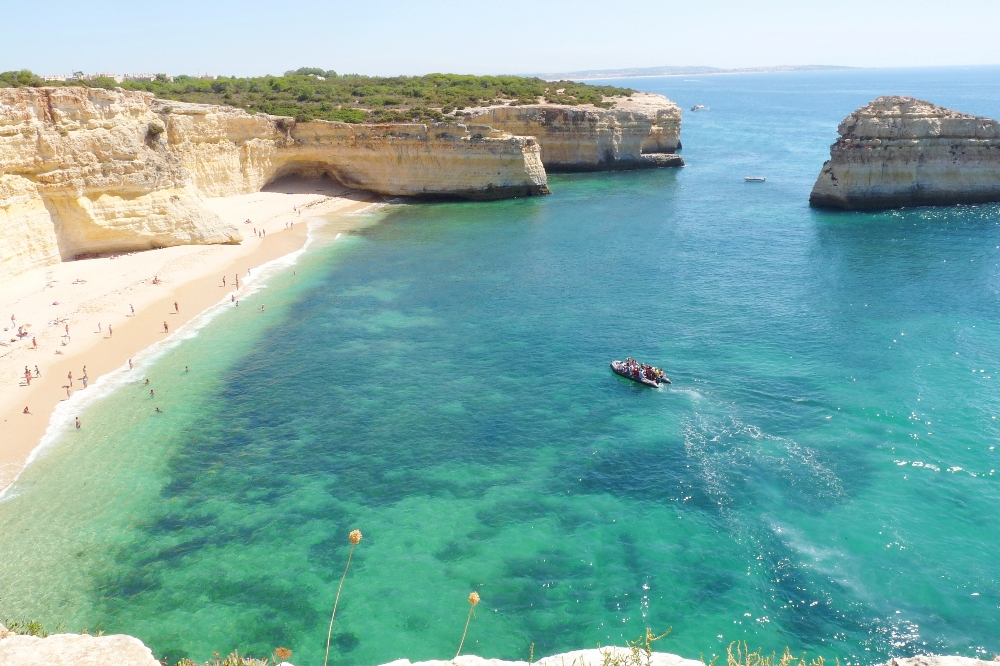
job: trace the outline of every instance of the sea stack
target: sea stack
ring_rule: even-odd
[[[831,148],[831,159],[824,164],[810,195],[810,205],[853,210],[885,209],[909,206],[966,204],[1000,201],[1000,121],[958,112],[909,97],[884,96],[855,111],[842,121],[838,129],[840,136]]]

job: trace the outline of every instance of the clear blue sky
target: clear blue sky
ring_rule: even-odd
[[[415,74],[431,72],[514,73],[670,65],[751,66],[821,64],[864,66],[918,66],[1000,64],[1000,0],[833,0],[651,1],[544,0],[401,2],[392,0],[172,0],[153,3],[140,0],[46,0],[0,0],[0,71],[27,68],[41,74],[102,71],[242,75],[278,74],[301,66],[321,67],[342,73]]]

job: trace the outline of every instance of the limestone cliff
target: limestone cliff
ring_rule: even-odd
[[[442,196],[485,199],[548,193],[539,147],[532,137],[516,136],[487,127],[446,124],[355,125],[318,121],[296,125],[290,118],[250,114],[236,108],[156,101],[151,94],[131,91],[64,87],[56,88],[0,88],[0,278],[32,267],[87,253],[138,250],[179,244],[240,242],[239,232],[205,207],[202,197],[255,192],[273,179],[290,173],[327,174],[348,186],[391,196]]]
[[[681,109],[664,96],[647,93],[636,93],[628,100],[620,100],[613,109],[602,109],[591,106],[573,106],[546,104],[479,108],[470,110],[473,120],[510,133],[535,137],[540,145],[542,161],[547,171],[587,171],[643,168],[665,166],[684,166],[683,158],[673,153],[680,148]]]
[[[231,243],[240,240],[237,232],[199,204],[199,194],[190,186],[179,160],[154,139],[158,120],[150,111],[148,95],[81,88],[8,89],[0,90],[0,275],[84,253],[133,250],[188,243]]]
[[[177,156],[199,191],[212,196],[254,192],[278,177],[292,173],[317,176],[325,174],[347,186],[389,196],[446,197],[493,199],[549,193],[538,145],[532,137],[518,136],[481,126],[449,123],[372,125],[319,121],[295,123],[289,118],[250,114],[233,108],[153,100],[152,109],[164,120],[166,141],[171,153]]]
[[[1000,201],[1000,121],[960,113],[909,97],[887,96],[877,99],[849,115],[837,128],[840,136],[831,148],[831,159],[824,164],[810,195],[810,205],[850,209],[876,209],[923,205],[943,205]]]

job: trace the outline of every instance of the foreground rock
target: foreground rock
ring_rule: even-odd
[[[0,663],[4,666],[161,666],[149,650],[139,639],[124,635],[116,635],[96,637],[87,635],[59,634],[42,638],[11,634],[0,624]],[[652,652],[647,661],[646,653],[639,653],[638,658],[627,648],[613,646],[597,649],[580,650],[555,655],[537,660],[533,664],[539,666],[603,666],[609,663],[625,666],[704,666],[703,662],[668,653]],[[436,660],[417,662],[400,659],[382,666],[529,666],[528,662],[487,659],[472,655],[462,655],[453,660]],[[890,659],[885,666],[985,666],[997,663],[956,656],[920,656],[911,658]],[[264,665],[267,661],[245,658],[245,663]],[[292,666],[283,662],[280,666]]]
[[[252,193],[285,174],[328,175],[345,185],[384,195],[491,199],[549,193],[537,141],[482,126],[455,124],[354,125],[321,121],[297,124],[291,119],[225,107],[159,101],[144,92],[67,87],[51,88],[0,88],[0,279],[23,270],[89,253],[120,252],[183,244],[239,243],[240,233],[206,208],[202,197]]]
[[[636,93],[627,100],[617,100],[614,109],[602,109],[591,106],[572,106],[547,104],[479,108],[471,110],[473,120],[514,134],[533,136],[541,146],[541,158],[547,171],[586,171],[635,169],[684,165],[683,158],[673,153],[680,148],[681,109],[664,96],[647,93]]]
[[[896,658],[890,659],[885,666],[988,666],[996,666],[996,661],[987,661],[971,658],[956,656],[941,656],[925,655],[909,658]]]
[[[840,137],[831,148],[831,159],[825,163],[810,195],[810,205],[848,209],[877,209],[925,205],[944,205],[1000,201],[1000,121],[961,113],[908,97],[888,96],[879,98],[849,115],[838,127]]]
[[[95,636],[70,634],[57,634],[43,638],[19,635],[3,637],[3,630],[0,626],[0,663],[4,666],[161,666],[149,649],[140,640],[126,635]]]
[[[620,647],[606,647],[608,648],[580,650],[551,656],[534,661],[532,666],[603,666],[609,656],[613,659],[618,658],[623,666],[647,666],[646,655],[642,653],[640,663],[635,663],[631,650]],[[453,660],[435,660],[412,663],[405,659],[396,660],[382,666],[530,666],[524,661],[507,661],[496,659],[488,659],[471,655],[462,655]],[[650,658],[648,666],[705,666],[701,661],[686,659],[674,654],[653,652]]]

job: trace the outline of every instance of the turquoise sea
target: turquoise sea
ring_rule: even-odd
[[[860,664],[924,652],[987,656],[1000,651],[1000,383],[1000,205],[851,213],[810,210],[807,196],[843,116],[880,94],[909,94],[965,111],[1000,118],[1000,68],[974,68],[652,78],[617,83],[668,95],[683,106],[684,170],[551,176],[552,196],[499,202],[397,205],[369,215],[367,227],[334,240],[322,232],[296,263],[273,268],[262,289],[149,360],[130,379],[82,411],[84,428],[57,436],[0,503],[0,618],[33,618],[51,627],[137,635],[162,657],[203,659],[235,648],[259,655],[287,646],[298,666],[321,664],[327,624],[354,527],[365,533],[345,584],[334,630],[334,664],[373,666],[398,658],[450,658],[458,647],[473,588],[483,596],[463,652],[510,659],[610,644],[673,628],[657,649],[708,660],[735,640]],[[663,366],[675,383],[661,390],[646,389],[610,374],[608,361],[629,355]],[[147,375],[156,391],[157,415],[141,379]],[[745,175],[766,175],[765,184],[744,184]]]

